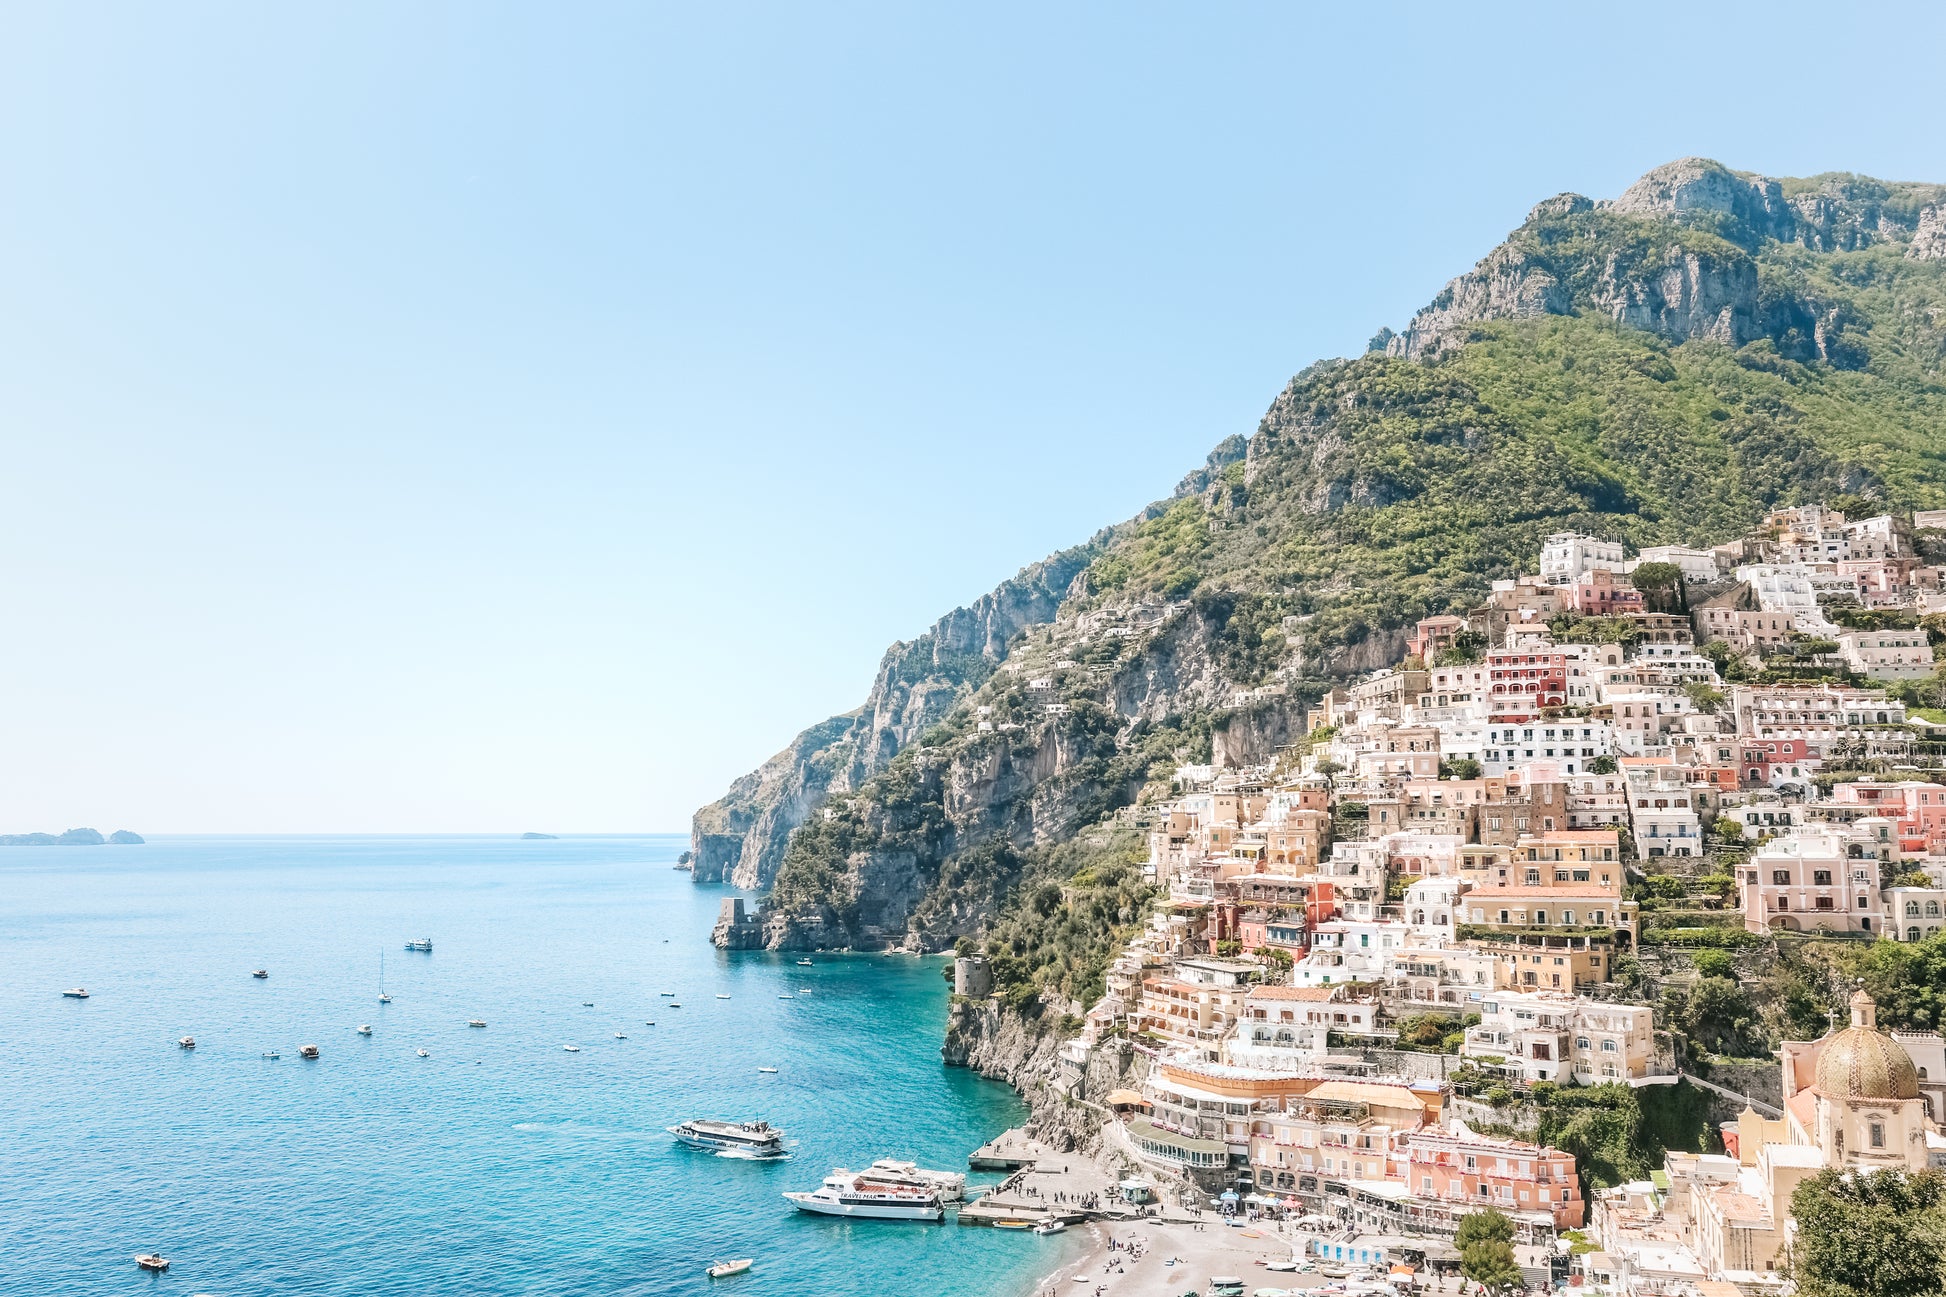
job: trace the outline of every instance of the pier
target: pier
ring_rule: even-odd
[[[976,1170],[1005,1170],[1011,1172],[1000,1184],[959,1208],[958,1219],[961,1225],[994,1225],[1003,1221],[1037,1222],[1050,1218],[1072,1223],[1088,1219],[1130,1217],[1138,1213],[1120,1199],[1114,1179],[1084,1153],[1057,1151],[1020,1129],[1008,1130],[969,1156],[969,1166]]]

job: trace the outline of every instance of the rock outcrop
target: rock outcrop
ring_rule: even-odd
[[[1908,258],[1919,260],[1931,260],[1946,259],[1946,206],[1929,206],[1921,212],[1914,235],[1905,254]]]
[[[1434,357],[1466,341],[1474,324],[1588,312],[1677,342],[1700,339],[1737,347],[1764,336],[1779,337],[1828,310],[1816,301],[1761,302],[1754,252],[1766,242],[1795,243],[1819,252],[1851,251],[1885,242],[1906,242],[1912,258],[1946,255],[1946,227],[1936,206],[1917,206],[1946,196],[1938,185],[1896,185],[1848,175],[1815,178],[1818,187],[1787,192],[1781,181],[1731,170],[1709,159],[1686,158],[1649,171],[1614,200],[1598,202],[1570,193],[1537,204],[1522,227],[1466,274],[1457,277],[1400,333],[1388,337],[1384,348],[1392,355],[1415,359]],[[1812,358],[1842,364],[1838,349],[1819,347]]]
[[[693,880],[699,882],[731,882],[748,890],[765,888],[775,876],[791,832],[832,795],[856,788],[887,764],[1007,658],[1011,642],[1023,629],[1051,622],[1071,583],[1092,557],[1092,545],[1082,545],[1032,565],[969,606],[953,610],[916,641],[894,645],[884,657],[866,702],[857,710],[827,720],[800,733],[787,748],[735,782],[724,798],[696,812],[692,826]]]
[[[1090,1052],[1086,1064],[1077,1069],[1062,1062],[1061,1052],[1066,1036],[1045,1017],[1031,1017],[995,1001],[956,999],[950,1010],[942,1056],[948,1065],[968,1067],[985,1077],[1010,1084],[1027,1101],[1038,1139],[1058,1149],[1086,1154],[1097,1148],[1104,1111],[1100,1101],[1113,1091],[1135,1085],[1137,1054],[1120,1037],[1103,1043]]]

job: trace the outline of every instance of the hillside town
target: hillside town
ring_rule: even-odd
[[[1512,1219],[1529,1281],[1633,1292],[1761,1295],[1785,1290],[1793,1188],[1824,1169],[1946,1167],[1946,1042],[1936,1033],[1882,1029],[1872,997],[1859,990],[1827,1030],[1713,1082],[1701,1047],[1658,1019],[1643,979],[1681,987],[1703,955],[1771,942],[1917,942],[1939,934],[1946,904],[1946,718],[1909,684],[1935,676],[1927,614],[1946,611],[1946,572],[1928,540],[1946,513],[1854,519],[1807,503],[1771,513],[1746,536],[1712,548],[1643,548],[1567,532],[1548,537],[1533,574],[1497,581],[1481,606],[1419,621],[1403,662],[1333,691],[1310,712],[1306,734],[1261,767],[1181,767],[1167,798],[1140,810],[1158,905],[1062,1054],[1062,1084],[1104,1109],[1106,1146],[1192,1200],[1292,1229],[1321,1263],[1451,1258],[1460,1219],[1488,1205]],[[1645,1097],[1689,1081],[1713,1104],[1708,1151],[1671,1151],[1649,1178],[1610,1183],[1535,1136],[1534,1108],[1576,1087],[1628,1086]],[[1109,1044],[1135,1052],[1134,1083],[1107,1095],[1083,1094],[1093,1058]],[[981,959],[958,966],[961,993],[984,994]]]

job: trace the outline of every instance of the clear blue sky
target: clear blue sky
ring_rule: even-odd
[[[1691,152],[1778,175],[1843,169],[1946,181],[1940,11],[1634,5],[1603,15],[1392,4],[1351,16],[1301,6],[429,4],[92,6],[44,2],[0,15],[0,697],[0,831],[125,826],[142,831],[667,830],[810,722],[860,702],[883,649],[1028,563],[1160,497],[1224,435],[1248,431],[1290,373],[1396,326],[1555,191],[1613,195],[1647,167]]]

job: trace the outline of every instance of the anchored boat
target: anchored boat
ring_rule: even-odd
[[[726,1277],[746,1272],[754,1265],[754,1259],[747,1258],[716,1263],[706,1268],[706,1275],[713,1279]]]
[[[840,1167],[826,1177],[819,1189],[811,1192],[788,1192],[782,1195],[799,1210],[811,1213],[878,1219],[938,1221],[944,1217],[942,1181],[957,1190],[963,1187],[963,1177],[953,1178],[942,1173],[922,1172],[914,1164],[885,1159],[858,1173]]]

